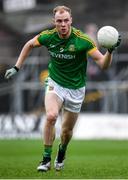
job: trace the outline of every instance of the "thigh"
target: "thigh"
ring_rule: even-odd
[[[73,129],[78,118],[79,113],[70,112],[70,111],[65,110],[63,111],[62,122],[62,129],[66,129],[65,128],[69,130],[73,130]]]
[[[62,106],[62,102],[63,103],[61,99],[53,92],[49,92],[51,93],[46,93],[45,96],[45,106],[46,114],[49,112],[56,112],[54,113],[58,114]]]
[[[60,92],[59,85],[56,83],[50,78],[48,78],[45,84],[45,107],[46,113],[51,112],[59,113],[59,112],[61,108],[63,103],[63,99],[58,92]]]

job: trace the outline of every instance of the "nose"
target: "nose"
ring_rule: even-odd
[[[65,26],[65,22],[63,20],[62,22],[62,26]]]

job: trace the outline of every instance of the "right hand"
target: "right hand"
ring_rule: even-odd
[[[5,79],[9,79],[13,77],[13,76],[17,74],[18,70],[18,68],[14,66],[13,68],[7,70],[5,74]]]

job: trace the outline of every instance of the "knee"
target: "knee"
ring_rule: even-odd
[[[49,112],[45,115],[47,116],[47,122],[54,125],[58,116],[58,113],[53,112]]]

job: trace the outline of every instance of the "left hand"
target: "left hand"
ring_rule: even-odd
[[[120,36],[119,34],[117,43],[110,48],[108,50],[109,53],[111,54],[115,49],[119,47],[120,44],[122,39],[121,38],[121,34]]]

